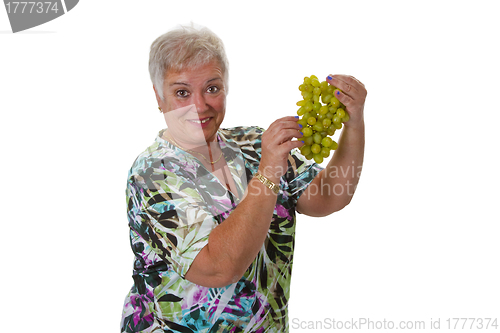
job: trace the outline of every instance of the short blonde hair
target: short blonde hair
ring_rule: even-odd
[[[181,71],[186,68],[195,68],[215,60],[219,63],[223,76],[226,92],[228,87],[228,62],[222,40],[207,27],[195,28],[192,23],[191,26],[181,26],[162,35],[153,42],[150,49],[149,68],[150,76],[158,94],[163,101],[163,85],[166,73],[170,70],[176,71]]]

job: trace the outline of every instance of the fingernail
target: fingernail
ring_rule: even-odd
[[[298,119],[299,117],[300,116],[296,116],[294,117]]]
[[[340,91],[338,91],[336,93],[338,97],[340,95]]]
[[[300,131],[298,132],[302,135],[304,134]]]
[[[302,143],[306,143],[305,142],[301,140]]]
[[[300,124],[298,124],[300,128],[304,127]]]
[[[328,77],[327,75],[327,79],[332,80],[333,78],[333,77],[329,75]]]

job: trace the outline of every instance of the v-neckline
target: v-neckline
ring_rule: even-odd
[[[245,172],[243,171],[241,176],[239,175],[234,164],[238,156],[228,160],[228,154],[224,154],[224,149],[230,149],[235,154],[241,156],[242,161],[241,161],[243,169],[245,168],[245,162],[242,156],[242,151],[238,148],[238,152],[227,142],[223,140],[223,136],[218,130],[217,135],[217,141],[221,149],[227,169],[235,186],[234,186],[237,193],[232,192],[230,186],[226,186],[226,181],[223,182],[197,158],[188,152],[174,145],[163,137],[163,131],[159,137],[168,144],[171,149],[178,150],[185,154],[189,155],[193,162],[204,169],[208,173],[226,190],[230,198],[231,202],[233,202],[233,198],[236,199],[236,204],[240,201],[244,194],[244,188],[247,181]],[[240,177],[239,181],[235,181],[235,177]],[[227,177],[226,172],[222,171],[223,175]]]

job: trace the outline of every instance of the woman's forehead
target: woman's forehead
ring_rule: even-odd
[[[219,79],[223,81],[223,74],[221,68],[217,62],[211,62],[206,64],[194,67],[187,67],[179,70],[172,69],[168,70],[165,77],[165,81],[170,85],[177,83],[203,83]]]

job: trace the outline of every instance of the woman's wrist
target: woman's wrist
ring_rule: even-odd
[[[270,179],[261,174],[261,173],[258,172],[254,174],[254,178],[255,178],[266,187],[270,189],[274,194],[278,194],[279,192],[279,178],[277,181],[273,181]]]
[[[281,174],[274,168],[268,167],[264,167],[261,165],[258,170],[257,173],[258,173],[263,176],[270,181],[274,183],[279,185]]]

